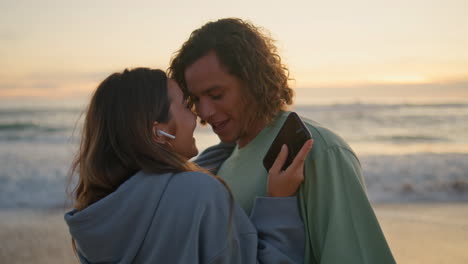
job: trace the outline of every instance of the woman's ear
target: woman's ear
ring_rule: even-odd
[[[162,135],[159,132],[158,134],[158,130],[164,129],[161,127],[165,127],[164,124],[161,124],[155,121],[154,123],[153,121],[152,133],[153,139],[158,143],[162,144],[166,144],[167,143],[167,139]]]

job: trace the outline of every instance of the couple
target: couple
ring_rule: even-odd
[[[262,159],[287,116],[286,106],[292,104],[293,91],[289,88],[287,70],[277,54],[273,41],[252,24],[238,19],[221,19],[196,29],[171,60],[168,79],[163,71],[140,68],[111,75],[99,85],[92,98],[87,113],[79,152],[72,167],[79,175],[74,195],[74,209],[65,215],[77,254],[83,263],[265,263],[395,263],[365,192],[359,161],[349,146],[337,135],[312,121],[304,120],[314,138],[313,149],[310,141],[305,144],[289,168],[280,171],[288,149],[281,151],[269,173],[263,168]],[[195,161],[199,166],[187,160],[198,154],[193,137],[195,116],[192,109],[204,123],[209,123],[222,142],[206,150]]]

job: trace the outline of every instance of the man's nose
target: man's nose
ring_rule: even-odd
[[[197,115],[203,120],[209,122],[215,112],[214,107],[210,102],[203,100],[198,101],[195,106],[196,108]]]

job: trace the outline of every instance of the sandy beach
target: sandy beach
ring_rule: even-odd
[[[375,210],[387,239],[394,255],[398,263],[425,264],[439,264],[448,263],[455,264],[468,263],[468,203],[454,203],[448,204],[442,203],[440,204],[410,204],[388,205],[379,205],[375,206]]]
[[[398,263],[425,264],[436,264],[449,263],[454,264],[468,263],[468,203],[459,203],[441,204],[430,203],[426,204],[380,204],[374,206],[382,227],[395,257]],[[0,263],[77,263],[72,251],[67,228],[63,220],[63,211],[44,211],[22,210],[0,210]]]

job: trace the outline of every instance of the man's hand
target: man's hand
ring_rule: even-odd
[[[304,180],[304,163],[307,155],[311,149],[313,144],[313,140],[311,139],[306,141],[301,149],[298,153],[289,167],[284,171],[280,171],[287,158],[288,154],[288,149],[286,145],[282,146],[281,150],[272,166],[269,171],[267,186],[267,195],[273,197],[283,197],[294,196],[298,190],[299,186]]]

